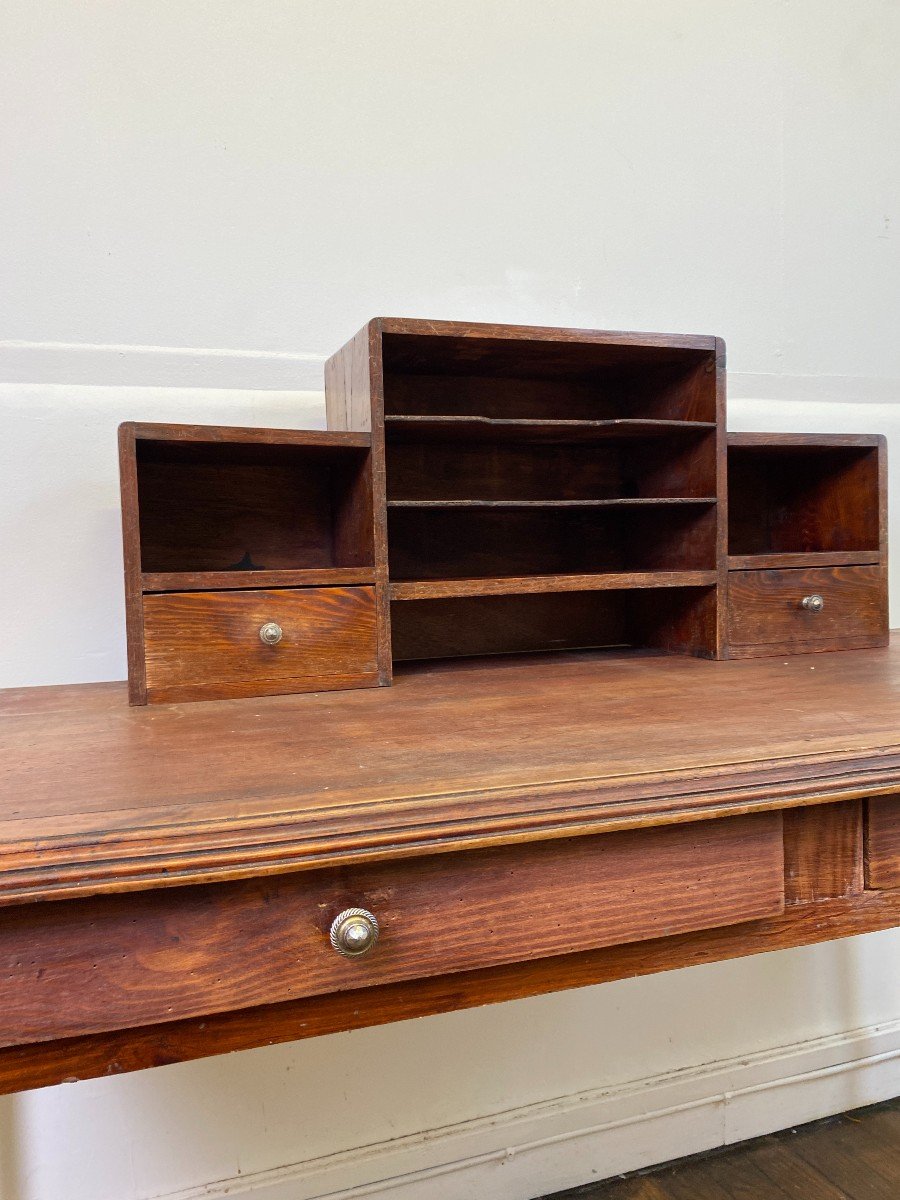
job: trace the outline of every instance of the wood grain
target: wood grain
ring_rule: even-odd
[[[333,687],[372,686],[376,681],[374,590],[368,587],[147,594],[144,603],[148,699],[172,701],[312,691]],[[273,646],[262,643],[258,632],[266,622],[276,622],[283,631],[282,641]]]
[[[840,551],[874,552],[882,549],[884,516],[881,503],[885,482],[885,442],[883,436],[829,435],[732,434],[728,436],[729,551],[735,555]]]
[[[783,552],[742,555],[728,555],[728,570],[746,570],[806,568],[863,565],[881,565],[881,553],[877,551],[825,551],[794,553]]]
[[[299,587],[327,583],[373,583],[375,578],[369,433],[252,429],[211,426],[124,423],[119,432],[130,700],[132,704],[270,693],[281,690],[269,670],[273,660],[246,652],[230,640],[236,629],[222,625],[221,614],[238,610],[208,598],[216,588],[250,595],[250,589]],[[289,691],[369,686],[369,667],[334,668],[318,679],[306,660],[298,663]],[[207,592],[207,600],[184,601],[189,591]],[[177,629],[177,614],[184,613],[187,626]],[[145,602],[144,593],[161,593]],[[261,673],[256,689],[253,669]],[[206,624],[199,615],[206,604]]]
[[[799,903],[859,894],[864,886],[863,821],[863,801],[854,800],[842,803],[790,810],[784,813],[785,866],[786,898],[789,903]]]
[[[45,1086],[69,1080],[114,1074],[244,1049],[511,1000],[546,993],[866,933],[900,924],[900,892],[893,891],[787,907],[783,914],[740,925],[568,955],[258,1007],[109,1033],[0,1049],[0,1093]]]
[[[326,361],[324,375],[327,422],[330,430],[365,431],[371,436],[371,454],[367,469],[367,481],[371,508],[375,575],[376,631],[379,682],[383,685],[390,684],[392,676],[390,613],[388,577],[383,378],[380,321],[372,321]]]
[[[777,570],[728,572],[729,641],[734,655],[747,646],[768,654],[800,653],[886,644],[888,634],[884,572],[881,568],[860,566],[781,571]],[[817,593],[824,598],[824,609],[819,612],[806,611],[801,605],[801,598]]]
[[[348,586],[374,583],[374,569],[370,567],[333,567],[310,569],[296,569],[277,571],[246,570],[219,572],[210,571],[188,572],[144,572],[140,578],[143,592],[173,592],[292,588],[318,586]]]
[[[884,796],[870,799],[867,803],[866,834],[866,886],[870,888],[900,888],[900,796]]]
[[[491,577],[480,579],[450,579],[391,583],[390,594],[392,600],[436,599],[446,597],[481,596],[526,593],[615,590],[667,587],[707,587],[716,585],[717,577],[716,571],[653,571],[649,572],[612,572],[572,575],[535,575],[512,577]]]
[[[143,706],[147,699],[141,572],[140,530],[135,425],[126,422],[118,427],[118,443],[123,554],[129,703]]]
[[[529,590],[552,595],[549,578],[662,570],[715,572],[717,591],[722,592],[725,518],[714,511],[724,492],[724,345],[719,339],[406,320],[374,320],[331,359],[325,373],[331,426],[371,429],[377,542],[385,557],[384,574],[376,577],[381,658],[405,659],[427,644],[430,657],[459,654],[460,630],[449,626],[441,639],[437,613],[392,612],[390,632],[381,610],[395,584],[486,579],[490,595],[510,592],[499,580],[543,577]],[[568,603],[560,603],[560,635],[525,611],[514,623],[548,631],[543,642],[514,634],[505,644],[494,636],[492,607],[470,609],[466,620],[487,627],[471,642],[498,654],[512,649],[607,644],[607,632],[574,637]],[[714,600],[702,620],[670,620],[662,610],[648,625],[647,645],[712,657],[721,654],[720,607]]]
[[[781,815],[766,814],[424,859],[409,863],[287,876],[271,883],[259,880],[4,910],[0,917],[0,1008],[4,1013],[0,1044],[17,1044],[362,987],[512,961],[522,961],[770,916],[784,908]],[[361,960],[342,959],[327,942],[333,917],[349,906],[373,910],[382,928],[377,946]]]
[[[586,653],[403,668],[391,689],[139,708],[128,708],[123,684],[0,691],[0,903],[243,877],[619,829],[900,792],[900,647],[828,655],[726,662],[628,652]]]
[[[571,444],[581,441],[598,442],[613,440],[637,441],[658,438],[669,440],[680,435],[689,436],[714,431],[717,425],[712,421],[635,418],[573,419],[546,417],[496,417],[479,414],[424,414],[403,412],[385,414],[386,432],[392,441],[485,442],[495,444],[501,441],[544,441]]]

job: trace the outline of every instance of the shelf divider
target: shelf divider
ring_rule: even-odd
[[[522,418],[498,418],[474,414],[450,415],[385,414],[385,429],[392,440],[396,435],[411,440],[466,440],[475,439],[535,441],[588,441],[660,438],[685,433],[709,433],[715,430],[716,422],[641,418],[586,419]]]
[[[249,589],[269,589],[318,586],[343,586],[374,584],[374,569],[370,567],[340,567],[307,569],[170,572],[143,572],[141,576],[141,592],[206,591]]]
[[[713,587],[717,581],[716,570],[655,570],[643,572],[614,572],[587,574],[536,575],[511,577],[495,576],[480,578],[392,582],[390,586],[390,598],[394,601],[516,594],[662,588]]]
[[[698,497],[611,498],[603,499],[547,499],[543,500],[525,499],[447,499],[443,500],[425,499],[388,499],[388,508],[596,508],[695,505],[713,505],[717,503],[716,496]]]
[[[728,555],[728,570],[790,569],[797,568],[868,565],[878,565],[882,562],[880,552],[872,551],[773,552],[745,555]]]

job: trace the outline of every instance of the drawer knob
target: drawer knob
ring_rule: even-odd
[[[824,608],[825,603],[823,597],[817,593],[803,597],[801,601],[801,607],[807,611],[813,613],[820,613]]]
[[[369,911],[358,908],[350,908],[340,913],[333,921],[330,930],[330,941],[333,948],[343,956],[351,958],[359,957],[369,952],[377,942],[379,934],[379,924],[376,917]]]
[[[283,631],[280,625],[273,621],[265,622],[260,628],[259,633],[260,640],[265,644],[271,646],[278,644],[281,640],[283,635]]]

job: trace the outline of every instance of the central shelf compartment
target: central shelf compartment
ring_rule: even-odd
[[[392,414],[385,417],[386,434],[391,442],[464,440],[473,441],[537,441],[562,442],[624,440],[646,440],[707,433],[715,429],[715,422],[665,419],[621,418],[604,419],[502,418],[479,415],[430,415]]]
[[[679,433],[647,439],[620,438],[607,441],[514,441],[506,439],[387,440],[385,448],[388,507],[418,502],[449,503],[577,502],[586,503],[660,502],[681,500],[709,502],[717,495],[716,435],[706,428],[685,435],[683,426],[678,426]]]
[[[392,582],[535,576],[595,575],[605,573],[705,570],[716,570],[717,505],[710,501],[697,501],[688,503],[530,504],[403,505],[389,509],[389,576]]]
[[[619,589],[554,593],[447,596],[440,598],[402,600],[391,605],[393,655],[397,661],[506,653],[630,647],[655,648],[672,652],[686,651],[713,656],[715,643],[715,586],[678,588],[666,587],[644,590]]]

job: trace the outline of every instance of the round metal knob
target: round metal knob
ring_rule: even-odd
[[[807,611],[813,613],[820,613],[824,608],[824,598],[818,594],[813,594],[805,597],[801,600],[801,607]]]
[[[273,646],[280,642],[283,635],[283,631],[280,625],[273,621],[264,623],[260,628],[259,633],[260,640],[266,645]]]
[[[333,948],[343,956],[352,958],[359,957],[369,952],[377,942],[379,934],[379,925],[376,917],[369,911],[358,908],[350,908],[340,913],[333,921],[330,930],[330,941]]]

